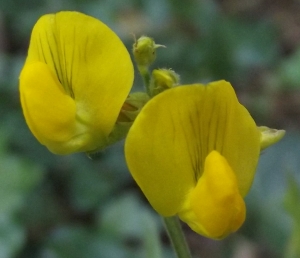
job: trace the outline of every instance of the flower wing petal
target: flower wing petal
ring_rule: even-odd
[[[32,132],[41,143],[47,145],[52,142],[65,142],[72,138],[75,131],[75,126],[76,106],[74,100],[66,94],[56,77],[46,64],[40,62],[36,62],[25,66],[20,75],[20,92],[23,111],[27,123]]]

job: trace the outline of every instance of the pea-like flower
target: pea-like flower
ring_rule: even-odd
[[[27,123],[30,129],[39,142],[44,145],[51,151],[58,154],[66,154],[83,151],[90,152],[105,146],[109,135],[113,129],[122,106],[131,88],[133,80],[133,66],[128,52],[122,42],[113,31],[100,21],[92,17],[76,12],[60,12],[42,16],[35,25],[32,32],[27,58],[20,76],[20,93],[23,112]]]
[[[128,134],[125,145],[125,153],[128,166],[133,177],[155,210],[164,217],[177,215],[199,234],[215,239],[220,239],[237,230],[244,223],[246,211],[243,197],[247,194],[251,186],[260,154],[261,134],[254,121],[244,106],[240,104],[231,85],[225,81],[218,81],[205,85],[197,84],[180,86],[165,91],[152,98],[144,107],[136,119]]]

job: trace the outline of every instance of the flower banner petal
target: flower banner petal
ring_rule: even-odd
[[[207,156],[211,151],[216,150],[225,157],[236,175],[240,192],[244,196],[252,183],[258,159],[260,146],[260,135],[253,120],[247,111],[238,101],[231,85],[224,81],[212,82],[206,86],[199,84],[176,87],[168,90],[156,96],[147,103],[137,118],[129,132],[125,145],[125,153],[128,166],[134,178],[154,208],[164,216],[172,216],[179,211],[188,192],[195,187],[204,170],[204,162]]]

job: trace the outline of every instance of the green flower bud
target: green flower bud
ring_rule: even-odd
[[[152,64],[155,61],[156,57],[156,49],[160,47],[164,47],[166,46],[156,44],[152,38],[144,36],[142,36],[138,40],[137,39],[133,45],[133,54],[136,62],[138,66],[148,66]]]
[[[151,95],[154,96],[165,90],[169,89],[179,84],[179,82],[180,78],[178,74],[176,74],[173,70],[169,69],[156,69],[152,71],[151,86]]]

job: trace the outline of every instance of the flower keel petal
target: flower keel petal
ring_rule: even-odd
[[[183,209],[179,214],[180,218],[188,224],[192,229],[198,233],[211,238],[218,239],[222,238],[235,231],[242,225],[245,219],[245,203],[239,191],[236,177],[225,158],[220,155],[217,151],[212,151],[207,157],[205,161],[205,167],[203,175],[199,180],[196,187],[191,190],[183,207]]]

